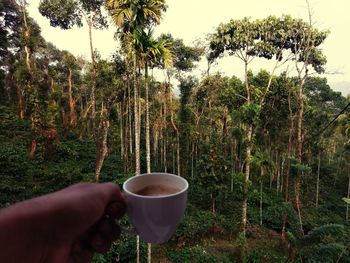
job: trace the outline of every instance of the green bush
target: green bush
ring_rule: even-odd
[[[244,260],[243,261],[247,263],[257,263],[264,262],[283,263],[288,262],[287,258],[285,256],[277,254],[277,253],[267,248],[253,248],[248,251],[246,256]]]
[[[300,240],[298,245],[300,249],[299,253],[301,258],[305,259],[305,262],[315,263],[318,262],[350,262],[349,252],[349,248],[346,247],[349,241],[349,230],[346,229],[344,225],[336,224],[328,224],[320,227],[316,228],[311,231]]]
[[[92,262],[95,263],[112,263],[116,262],[121,263],[127,263],[136,262],[136,236],[122,235],[119,240],[114,243],[108,253],[104,255],[96,255]],[[147,245],[144,241],[140,241],[140,262],[143,263],[147,262]]]
[[[208,233],[211,229],[214,224],[215,220],[214,214],[208,211],[195,209],[193,206],[188,206],[185,214],[183,219],[178,228],[174,236],[175,239],[180,239],[183,241],[190,241],[200,237]]]
[[[214,262],[222,263],[226,263],[233,262],[228,259],[229,258],[223,257],[218,257],[214,255],[210,254],[203,248],[199,246],[194,246],[196,247],[188,248],[184,248],[180,250],[176,251],[171,251],[167,253],[167,256],[172,262],[177,263],[216,263]]]

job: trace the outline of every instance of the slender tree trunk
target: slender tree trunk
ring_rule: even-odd
[[[251,124],[249,124],[247,130],[247,141],[246,154],[245,173],[244,183],[243,196],[243,201],[242,218],[243,232],[244,238],[246,233],[247,216],[247,212],[248,194],[248,187],[250,175],[250,164],[251,160],[252,140],[252,132],[253,128]]]
[[[181,176],[179,175],[181,175],[180,168],[180,145],[179,140],[180,140],[179,136],[179,132],[177,132],[176,137],[176,151],[177,155],[176,153],[177,159],[176,157],[177,163],[177,175]]]
[[[72,71],[70,67],[68,70],[68,90],[69,106],[70,110],[69,117],[69,124],[70,128],[74,128],[76,125],[76,118],[75,103],[72,92]]]
[[[243,236],[246,237],[247,212],[248,194],[248,188],[250,173],[251,152],[252,148],[252,144],[253,126],[252,124],[248,124],[247,127],[247,134],[246,141],[247,139],[246,153],[245,176],[244,180],[243,193],[242,216],[242,228]],[[248,80],[248,73],[247,68],[248,64],[249,63],[245,62],[245,84],[247,95],[247,105],[250,106],[250,92]]]
[[[134,62],[134,73],[133,71],[134,77],[134,84],[133,82],[134,88],[134,120],[135,140],[135,176],[140,175],[140,131],[139,124],[140,126],[139,115],[139,102],[137,82],[137,58],[135,53],[133,58]],[[139,236],[137,236],[136,245],[137,254],[137,258],[136,259],[137,263],[140,263],[140,241]]]
[[[172,173],[175,174],[176,174],[176,163],[175,158],[176,160],[175,153],[175,143],[177,142],[174,142],[174,138],[173,137],[172,144],[172,148],[171,146],[172,150]]]
[[[158,165],[158,160],[159,162],[158,156],[159,138],[159,130],[158,116],[157,116],[154,121],[153,126],[153,152],[154,164],[157,165]]]
[[[151,167],[150,148],[150,125],[149,106],[149,91],[148,72],[148,66],[146,61],[145,66],[145,97],[146,117],[146,159],[147,173],[151,173]],[[151,263],[152,256],[151,255],[151,245],[149,242],[147,245],[148,249],[147,258],[147,263]]]
[[[170,84],[170,80],[169,82],[169,90],[170,108],[171,106],[170,115],[171,113],[170,119],[171,123],[176,135],[176,149],[177,171],[177,175],[180,176],[181,176],[180,167],[180,150],[179,135],[179,131],[174,121],[174,115],[172,99],[172,94]]]
[[[135,140],[135,175],[139,175],[140,173],[140,144],[139,146],[140,138],[139,119],[139,104],[138,106],[139,99],[138,95],[137,78],[137,62],[136,55],[134,55],[134,120]]]
[[[36,139],[37,135],[37,131],[36,122],[34,115],[36,115],[35,111],[36,111],[34,106],[33,109],[30,115],[31,123],[31,142],[28,157],[29,155],[29,159],[34,159],[35,151],[36,153],[37,143]],[[24,30],[24,36],[27,41],[25,42],[27,43],[30,37],[30,28],[28,27],[26,14],[25,1],[21,6],[23,18]],[[30,58],[31,52],[30,47],[26,44],[25,43],[24,50],[25,48],[26,58],[26,66],[30,76],[32,75],[32,71]],[[30,92],[31,88],[31,80],[27,81],[27,88]]]
[[[130,82],[130,80],[128,77],[128,112],[129,130],[129,146],[130,154],[133,154],[133,140],[132,123],[132,115],[131,100]]]
[[[99,129],[100,138],[98,138],[98,146],[96,150],[96,169],[95,167],[96,182],[100,181],[99,180],[100,174],[101,168],[102,170],[103,163],[108,152],[107,142],[109,126],[109,120],[104,120],[106,121],[101,120],[100,126]]]
[[[282,176],[286,173],[284,173],[285,169],[285,155],[283,154],[281,158],[282,158],[281,162],[280,173],[280,179],[281,177],[279,192],[282,193],[284,189],[284,176]]]
[[[124,150],[124,144],[125,146],[124,137],[124,133],[123,116],[123,107],[122,103],[119,103],[117,106],[117,112],[119,112],[119,116],[120,134],[120,158],[123,160],[125,160],[124,155],[125,155]]]
[[[191,178],[193,181],[194,177],[194,147],[195,145],[194,144],[196,143],[192,142],[191,145]]]
[[[149,92],[148,73],[148,67],[146,62],[145,69],[145,94],[146,92],[145,98],[146,116],[146,157],[147,169],[147,173],[149,173],[151,172],[150,149],[150,125],[149,106]]]
[[[302,163],[302,150],[303,146],[302,129],[304,107],[303,90],[302,91],[303,86],[303,82],[301,79],[299,82],[299,92],[298,96],[299,108],[298,114],[297,131],[297,147],[298,161],[301,166]],[[299,221],[301,234],[302,232],[303,234],[303,226],[301,214],[300,194],[301,184],[301,173],[298,171],[296,178],[295,191],[295,198]]]
[[[263,201],[262,203],[263,199],[263,176],[261,173],[260,182],[260,226],[262,226],[262,222],[263,208]]]
[[[96,62],[95,55],[93,47],[92,32],[92,27],[93,21],[91,21],[87,19],[86,21],[87,21],[89,32],[89,39],[91,58],[93,71],[92,78],[92,82],[91,86],[90,97],[92,121],[92,127],[95,138],[97,136],[96,132],[96,112],[95,91],[97,75]],[[95,15],[94,14],[92,20],[96,19],[95,18]]]
[[[23,91],[19,84],[17,83],[16,82],[16,86],[17,102],[18,116],[20,120],[23,120],[24,118],[24,106]]]
[[[319,151],[318,158],[318,162],[317,177],[316,192],[316,209],[318,209],[319,197],[319,189],[320,173],[321,157],[321,155]]]
[[[168,94],[166,89],[166,85],[165,84],[164,91],[164,95],[165,99],[164,104],[164,126],[163,147],[163,153],[164,169],[166,173],[167,171],[167,142],[168,138],[167,133],[167,96]]]
[[[294,117],[291,104],[291,89],[289,83],[288,86],[288,97],[289,117],[290,122],[289,133],[288,150],[286,174],[285,179],[285,193],[284,200],[286,204],[289,202],[289,185],[290,165],[290,159],[293,155],[294,131]],[[283,241],[287,240],[286,239],[286,223],[287,217],[286,212],[286,208],[283,208],[282,215],[282,227],[281,236]]]
[[[279,152],[277,150],[276,155],[276,171],[277,175],[276,178],[277,176],[276,183],[276,190],[277,196],[280,191],[280,180],[281,172],[280,174],[281,170],[281,165]]]
[[[348,181],[348,185],[347,198],[350,198],[350,164],[347,164]],[[349,204],[347,204],[346,211],[346,221],[349,221]]]

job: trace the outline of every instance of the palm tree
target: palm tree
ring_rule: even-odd
[[[150,28],[152,25],[161,23],[160,22],[162,12],[166,10],[165,0],[107,0],[107,6],[114,22],[119,29],[118,33],[123,47],[128,49],[129,56],[132,57],[134,69],[134,107],[135,129],[135,151],[136,175],[140,174],[140,152],[139,145],[140,141],[139,112],[137,102],[138,98],[137,79],[137,66],[142,57],[141,58],[142,45],[138,38],[142,35],[143,28]]]
[[[257,151],[253,157],[252,161],[252,165],[254,165],[260,169],[260,225],[262,225],[262,203],[263,185],[263,179],[267,172],[271,172],[275,169],[275,165],[274,163],[266,151],[259,151],[261,150]]]
[[[149,108],[149,82],[148,67],[160,65],[164,67],[169,67],[173,59],[173,55],[171,49],[171,45],[170,41],[166,40],[160,40],[158,41],[153,38],[153,31],[148,29],[148,32],[142,31],[135,31],[141,34],[138,37],[139,42],[139,46],[141,53],[142,64],[144,65],[145,77],[145,96],[146,118],[146,150],[147,172],[149,173],[151,172],[150,163],[150,131]]]
[[[111,15],[114,22],[119,29],[120,33],[134,32],[137,28],[149,28],[154,25],[160,23],[162,12],[165,12],[167,7],[164,0],[107,0],[107,7]]]
[[[135,132],[135,163],[136,169],[135,174],[140,175],[140,114],[139,107],[137,104],[138,99],[137,76],[137,70],[138,62],[142,60],[141,54],[142,48],[141,41],[139,41],[138,36],[142,36],[142,33],[145,28],[150,28],[154,25],[160,23],[162,12],[166,10],[165,0],[107,0],[107,7],[109,10],[113,20],[119,30],[119,36],[123,46],[128,47],[129,55],[131,55],[133,61],[134,79],[134,110]],[[149,243],[148,248],[148,262],[151,262],[151,247]],[[139,238],[137,238],[137,262],[139,262]],[[148,120],[148,138],[149,136],[149,118]],[[148,95],[148,89],[146,93]]]

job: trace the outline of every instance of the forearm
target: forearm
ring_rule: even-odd
[[[37,204],[35,199],[30,200],[15,204],[12,206],[0,210],[0,262],[16,263],[21,262],[41,262],[40,257],[42,249],[39,244],[45,244],[42,240],[43,236],[40,232],[40,209],[35,209],[35,207],[40,205]]]

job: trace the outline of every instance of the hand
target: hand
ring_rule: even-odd
[[[28,263],[33,262],[67,263],[69,262],[80,263],[90,262],[95,252],[104,253],[108,251],[113,241],[119,237],[120,229],[114,219],[120,219],[125,212],[125,202],[117,185],[110,183],[101,184],[93,183],[81,183],[47,195],[21,202],[0,211],[0,262],[24,262]]]

